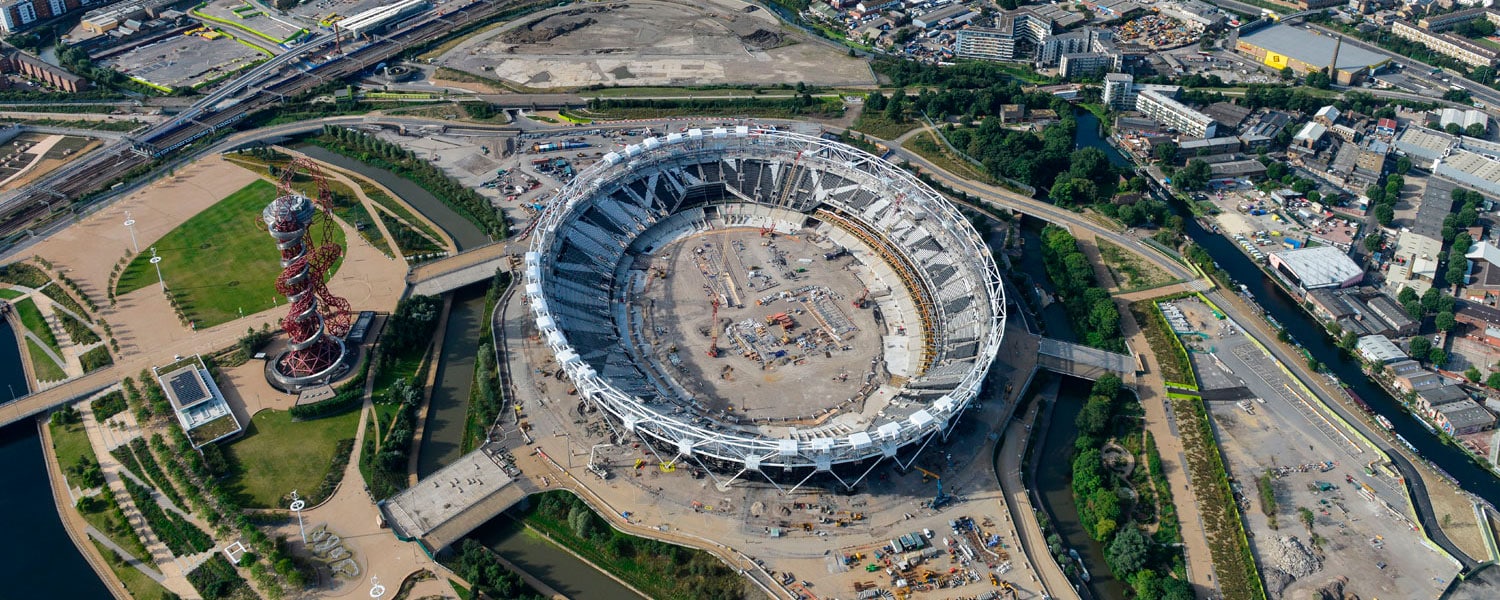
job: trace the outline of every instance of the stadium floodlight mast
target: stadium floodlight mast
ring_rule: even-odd
[[[123,224],[129,231],[131,238],[134,252],[138,254],[139,252],[139,248],[134,228],[136,221],[131,216],[128,210],[125,214],[126,219]]]
[[[166,291],[163,277],[159,265],[162,260],[162,257],[158,256],[156,249],[153,245],[150,249],[153,257],[149,261],[155,268],[158,276],[160,287],[163,293]]]

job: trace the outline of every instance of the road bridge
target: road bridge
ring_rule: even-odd
[[[1140,364],[1136,357],[1089,347],[1074,343],[1045,337],[1040,338],[1038,363],[1042,368],[1090,380],[1095,380],[1110,372],[1122,376],[1132,376],[1138,371]]]
[[[465,455],[424,478],[400,493],[378,504],[381,513],[399,539],[420,542],[430,553],[437,553],[524,499],[532,492],[505,449],[497,444],[490,443]]]
[[[501,240],[470,249],[444,258],[419,264],[410,268],[407,275],[408,295],[437,295],[472,284],[488,280],[493,277],[497,269],[506,267],[510,256],[507,244]]]

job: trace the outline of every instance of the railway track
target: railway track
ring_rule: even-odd
[[[6,246],[25,236],[30,229],[57,213],[74,211],[77,199],[131,170],[171,154],[199,139],[231,126],[254,112],[270,107],[282,98],[295,96],[331,81],[339,81],[388,60],[410,47],[434,41],[456,30],[505,10],[526,4],[524,0],[480,2],[450,14],[432,15],[395,33],[378,37],[325,67],[310,72],[289,64],[280,71],[255,76],[275,82],[260,88],[251,87],[251,93],[238,104],[205,114],[163,130],[148,133],[137,139],[112,145],[55,175],[23,190],[14,198],[0,206],[0,247]]]

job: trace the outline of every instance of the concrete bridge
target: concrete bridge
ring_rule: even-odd
[[[382,516],[400,539],[419,542],[432,553],[437,553],[533,493],[524,480],[516,479],[519,472],[500,446],[492,443],[471,452],[424,478],[400,493],[378,504]]]
[[[114,366],[110,366],[65,381],[57,385],[20,397],[13,401],[0,405],[0,427],[40,414],[67,403],[90,396],[119,383],[127,375]],[[6,326],[4,322],[0,320],[0,326]]]
[[[1108,373],[1114,373],[1125,378],[1138,372],[1141,366],[1137,357],[1102,350],[1064,341],[1043,337],[1039,339],[1038,358],[1038,365],[1042,368],[1090,380],[1095,380]]]
[[[507,244],[503,242],[494,242],[466,250],[448,257],[413,266],[408,272],[406,279],[409,295],[438,295],[471,284],[487,280],[495,274],[496,269],[506,267],[508,259]]]

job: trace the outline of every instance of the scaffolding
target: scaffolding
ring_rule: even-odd
[[[914,378],[922,376],[937,358],[937,328],[939,319],[936,315],[936,307],[932,300],[936,295],[917,274],[907,255],[891,250],[891,245],[883,236],[871,231],[859,221],[841,215],[838,209],[819,208],[816,213],[818,217],[839,227],[857,238],[875,251],[883,261],[894,269],[917,306],[922,330],[922,350],[920,363],[914,373]]]

